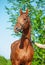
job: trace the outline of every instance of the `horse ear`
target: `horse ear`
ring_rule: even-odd
[[[20,11],[20,15],[24,14],[23,13],[21,8]]]
[[[27,8],[26,13],[28,16],[28,10]]]

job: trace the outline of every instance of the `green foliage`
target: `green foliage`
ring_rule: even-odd
[[[29,11],[29,15],[31,22],[32,29],[31,34],[31,38],[35,43],[35,41],[43,44],[45,43],[45,0],[8,0],[8,3],[11,5],[9,7],[5,7],[7,11],[7,15],[8,14],[10,18],[9,17],[9,22],[11,22],[12,23],[11,30],[13,30],[13,28],[17,21],[17,17],[19,16],[19,12],[21,8],[24,12],[25,11],[27,7]],[[35,54],[34,52],[34,58],[32,64],[33,65],[45,65],[45,50],[44,49],[40,49],[34,45],[34,50]],[[22,34],[20,33],[18,34],[14,34],[12,35],[17,36],[15,35],[20,36],[19,34]],[[14,33],[14,32],[13,31],[13,33]]]
[[[0,56],[0,65],[6,65],[7,61],[4,57]]]
[[[7,65],[12,65],[10,60],[7,60]]]
[[[6,59],[2,56],[0,56],[0,65],[11,65],[11,61]]]

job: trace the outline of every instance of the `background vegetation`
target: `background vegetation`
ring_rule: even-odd
[[[11,65],[11,61],[10,60],[5,58],[2,56],[0,56],[0,65]]]
[[[13,30],[13,28],[17,21],[17,17],[19,16],[19,11],[21,8],[24,12],[25,11],[27,7],[29,11],[29,15],[31,22],[32,29],[31,32],[31,40],[35,42],[40,42],[38,43],[44,44],[45,42],[45,0],[8,0],[8,2],[10,5],[8,8],[6,5],[5,9],[6,7],[7,13],[9,16],[9,21],[7,21],[12,23],[12,24],[10,29]],[[43,49],[41,49],[37,47],[33,44],[34,50],[34,56],[33,60],[32,65],[45,65],[45,50]],[[10,60],[6,60],[4,57],[0,57],[0,65],[11,65],[11,64]],[[15,38],[16,35],[19,37],[21,36],[21,33],[17,34],[15,34],[13,31],[12,34],[13,32],[12,36],[13,34]]]

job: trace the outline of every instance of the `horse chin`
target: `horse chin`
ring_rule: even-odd
[[[20,30],[21,34],[23,31],[24,30]]]

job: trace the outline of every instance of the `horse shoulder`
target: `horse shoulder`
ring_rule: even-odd
[[[11,45],[11,49],[12,49],[17,46],[20,40],[16,40],[18,41],[14,41]]]

